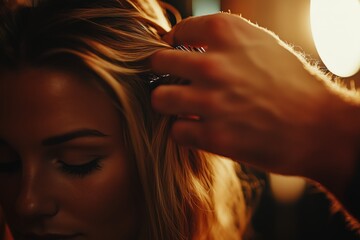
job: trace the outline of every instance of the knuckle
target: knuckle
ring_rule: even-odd
[[[226,31],[231,27],[232,23],[232,18],[228,15],[230,14],[222,13],[218,13],[213,15],[206,19],[206,21],[205,25],[207,29],[206,30],[210,33],[211,33],[215,41],[223,42],[227,42],[229,39],[229,33]]]
[[[210,29],[208,30],[222,31],[228,27],[229,27],[231,23],[231,19],[230,19],[228,14],[221,13],[217,13],[208,17],[206,20],[206,26]]]
[[[213,96],[214,94],[210,92],[208,92],[205,94],[201,93],[197,96],[193,96],[193,101],[194,107],[192,108],[194,112],[193,113],[200,116],[200,118],[206,121],[210,121],[215,118],[216,120],[218,116],[222,114],[223,110],[222,103],[217,98]]]
[[[209,54],[207,57],[200,60],[195,63],[198,71],[201,75],[201,77],[210,80],[216,80],[218,77],[221,70],[220,65],[221,64],[220,59],[216,57]]]
[[[169,98],[176,99],[179,104],[183,103],[187,101],[189,97],[188,96],[188,92],[184,91],[177,91],[175,92],[174,90],[174,92],[170,94]]]
[[[211,115],[218,115],[221,110],[221,104],[216,94],[207,94],[209,95],[205,98],[202,98],[202,101],[200,105],[201,108],[206,111],[206,114]]]
[[[188,105],[189,96],[188,98],[188,93],[185,91],[179,91],[177,92],[172,94],[172,96],[168,96],[174,98],[176,101],[175,100],[173,104],[172,102],[172,106],[178,105],[176,106],[179,107],[186,107],[187,103]]]

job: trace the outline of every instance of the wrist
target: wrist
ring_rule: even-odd
[[[337,95],[333,95],[329,97],[327,108],[320,123],[323,123],[324,131],[323,135],[320,139],[321,148],[323,152],[319,167],[320,171],[316,172],[313,172],[311,178],[319,182],[336,196],[340,200],[342,200],[345,194],[346,190],[352,183],[359,164],[360,154],[360,107],[345,101]]]

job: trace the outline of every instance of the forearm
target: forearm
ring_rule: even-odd
[[[319,168],[317,173],[311,173],[310,177],[319,182],[332,193],[343,206],[357,221],[357,226],[359,229],[360,209],[360,131],[360,94],[355,90],[350,90],[344,87],[339,80],[333,81],[327,76],[319,72],[315,72],[314,68],[309,70],[326,85],[330,94],[327,109],[324,109],[324,113],[322,123],[329,125],[328,132],[321,140],[326,148],[323,149],[325,158],[319,162],[323,163],[322,172]]]

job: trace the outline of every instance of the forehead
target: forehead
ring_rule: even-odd
[[[63,70],[59,70],[47,68],[24,68],[26,69],[12,70],[0,72],[0,84],[2,90],[1,93],[2,97],[23,99],[23,95],[35,95],[39,93],[48,94],[48,97],[52,96],[60,95],[64,94],[66,89],[70,86],[69,90],[80,87],[80,77],[73,72]],[[85,87],[84,83],[82,87]]]
[[[40,109],[42,113],[45,109],[48,111],[54,110],[56,108],[71,102],[73,104],[85,104],[89,99],[91,102],[91,97],[101,98],[100,93],[94,86],[89,76],[76,74],[73,72],[62,70],[39,68],[29,68],[16,71],[8,71],[0,75],[0,85],[1,89],[0,96],[4,103],[4,110],[13,112],[19,108],[25,113],[29,109],[33,113]]]
[[[34,68],[30,69],[25,69],[15,72],[11,71],[0,74],[0,136],[17,137],[29,134],[35,138],[40,138],[70,130],[81,127],[97,128],[107,126],[112,126],[118,122],[118,114],[109,97],[97,87],[90,75],[82,74],[76,74],[70,71],[49,69]]]

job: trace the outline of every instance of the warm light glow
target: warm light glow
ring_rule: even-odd
[[[299,200],[302,196],[305,190],[306,184],[304,178],[297,177],[293,176],[285,176],[271,173],[270,176],[270,185],[274,199],[275,199],[279,202],[285,204],[289,204],[294,203]]]
[[[360,0],[311,0],[311,24],[312,32],[316,47],[322,60],[328,69],[335,74],[342,77],[347,77],[356,73],[360,68]]]
[[[194,0],[192,1],[193,15],[196,16],[211,14],[216,13],[220,11],[220,0]]]

